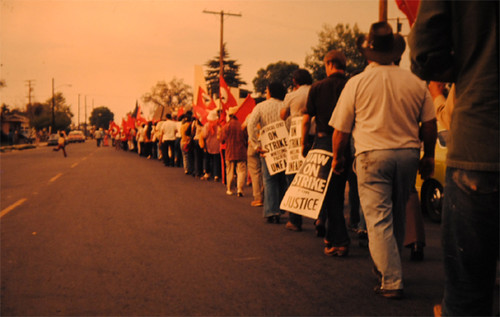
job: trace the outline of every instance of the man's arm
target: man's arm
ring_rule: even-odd
[[[453,65],[453,54],[452,47],[453,41],[450,28],[451,22],[450,1],[421,1],[417,18],[411,30],[408,40],[410,49],[411,69],[417,76],[424,80],[432,80],[444,82],[454,82]]]
[[[307,145],[308,139],[308,135],[310,128],[311,124],[310,115],[306,113],[306,114],[303,115],[302,126],[301,148],[301,152],[304,157],[306,157],[308,153],[304,153],[306,152],[308,148],[308,143]]]
[[[338,130],[334,130],[332,137],[332,151],[333,155],[332,164],[332,172],[338,175],[341,174],[344,170],[345,159],[344,154],[347,146],[349,142],[350,133],[342,132]]]
[[[437,127],[436,120],[435,119],[422,123],[421,128],[421,135],[424,146],[424,154],[420,161],[419,168],[419,172],[422,179],[426,179],[433,175],[434,171],[434,163],[435,147],[437,136]]]
[[[280,111],[280,118],[285,121],[290,115],[290,108],[288,107],[283,107]]]

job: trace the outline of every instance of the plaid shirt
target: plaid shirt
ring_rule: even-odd
[[[275,98],[271,98],[256,105],[249,118],[247,127],[249,136],[249,143],[256,146],[256,148],[262,146],[258,137],[260,131],[258,127],[262,128],[271,123],[278,121],[283,121],[280,117],[280,111],[283,106],[283,102]]]

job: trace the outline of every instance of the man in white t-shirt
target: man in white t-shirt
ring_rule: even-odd
[[[172,120],[171,114],[166,114],[166,121],[162,123],[161,130],[161,150],[162,154],[163,162],[165,166],[174,166],[174,148],[177,130],[177,126],[176,122]]]
[[[393,34],[391,26],[385,21],[372,24],[368,37],[358,40],[361,51],[369,63],[365,70],[348,81],[340,97],[329,123],[335,130],[332,138],[333,148],[332,170],[337,174],[351,166],[344,166],[343,154],[351,133],[354,140],[355,152],[355,169],[357,174],[360,201],[366,222],[369,239],[369,249],[381,282],[375,289],[376,294],[393,299],[403,298],[403,286],[400,253],[403,245],[405,224],[405,207],[419,167],[422,178],[428,178],[434,171],[434,150],[437,132],[433,102],[425,82],[421,80],[410,72],[399,67],[393,63],[404,52],[404,39],[398,34]],[[424,143],[424,155],[419,161],[421,138]]]

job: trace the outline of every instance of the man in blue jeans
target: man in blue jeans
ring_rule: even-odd
[[[500,168],[499,149],[499,27],[499,1],[422,1],[416,21],[409,38],[409,45],[411,49],[412,71],[422,79],[455,83],[455,101],[449,133],[445,190],[442,218],[442,240],[445,276],[444,298],[441,305],[435,305],[434,315],[455,316],[482,316],[499,314],[492,311],[499,246],[499,172]]]

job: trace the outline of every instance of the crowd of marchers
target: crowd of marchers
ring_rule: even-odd
[[[324,255],[340,257],[348,256],[350,243],[349,228],[357,231],[360,238],[367,239],[374,272],[379,280],[374,293],[389,299],[404,298],[401,253],[405,246],[411,248],[411,260],[423,260],[425,238],[415,186],[416,177],[428,178],[433,174],[436,136],[436,116],[447,127],[451,126],[451,147],[448,161],[449,173],[447,186],[453,187],[453,197],[464,201],[465,209],[480,205],[488,220],[483,229],[460,218],[461,213],[471,213],[447,200],[444,205],[443,242],[446,289],[442,305],[435,305],[435,315],[491,314],[496,260],[498,256],[498,144],[475,138],[479,133],[467,133],[468,128],[488,130],[489,135],[498,140],[498,2],[487,3],[494,8],[462,1],[451,11],[430,2],[422,2],[420,14],[410,38],[413,73],[398,66],[406,45],[405,40],[385,22],[373,23],[369,33],[358,38],[358,48],[369,64],[361,73],[350,78],[346,76],[347,59],[341,50],[332,50],[325,55],[324,62],[327,78],[313,83],[310,73],[303,68],[292,73],[294,89],[288,92],[280,82],[269,83],[266,90],[267,97],[241,123],[231,108],[226,112],[211,110],[204,125],[190,110],[179,117],[166,116],[166,120],[142,125],[129,135],[117,134],[113,142],[117,148],[136,152],[145,158],[161,160],[165,166],[184,168],[184,173],[201,179],[224,183],[227,195],[243,196],[243,186],[251,184],[253,199],[250,206],[262,207],[265,221],[278,224],[285,211],[280,209],[280,203],[295,174],[270,173],[265,161],[268,150],[262,146],[261,128],[280,121],[288,122],[295,117],[302,118],[301,152],[304,158],[314,148],[332,153],[332,174],[319,216],[314,222],[316,234],[324,239]],[[424,55],[432,59],[433,49],[441,54],[437,47],[443,42],[457,44],[450,39],[432,38],[433,29],[426,25],[432,14],[440,10],[449,15],[459,11],[467,12],[468,21],[474,28],[459,28],[460,19],[449,19],[449,28],[457,32],[479,32],[485,41],[494,40],[497,45],[479,45],[479,34],[467,34],[477,47],[462,48],[449,53],[456,59],[459,52],[479,50],[488,58],[487,69],[468,55],[462,58],[464,64],[442,63],[425,63]],[[454,101],[445,103],[443,85],[433,82],[429,86],[421,79],[438,80],[443,78],[456,83],[449,99]],[[299,233],[302,228],[302,215],[290,212],[285,228]],[[470,80],[481,79],[483,74],[490,79],[480,94],[467,90]],[[350,212],[347,223],[344,213],[344,200],[346,184],[349,188]],[[438,71],[447,65],[454,68],[455,77],[441,76]],[[466,148],[463,141],[476,150],[473,155],[454,150]],[[494,244],[486,255],[473,252],[483,252],[484,240]],[[486,120],[487,126],[464,124],[470,120]],[[460,82],[460,70],[474,75]],[[497,35],[488,37],[480,31],[483,26]],[[477,102],[482,106],[483,112],[469,111]],[[497,190],[480,191],[477,187],[490,185]],[[489,23],[496,23],[494,29],[483,20],[496,15]],[[479,180],[473,187],[464,183]],[[420,43],[428,41],[425,52]],[[476,261],[488,258],[487,264]],[[480,71],[472,72],[477,66]],[[455,126],[462,119],[460,127]]]

